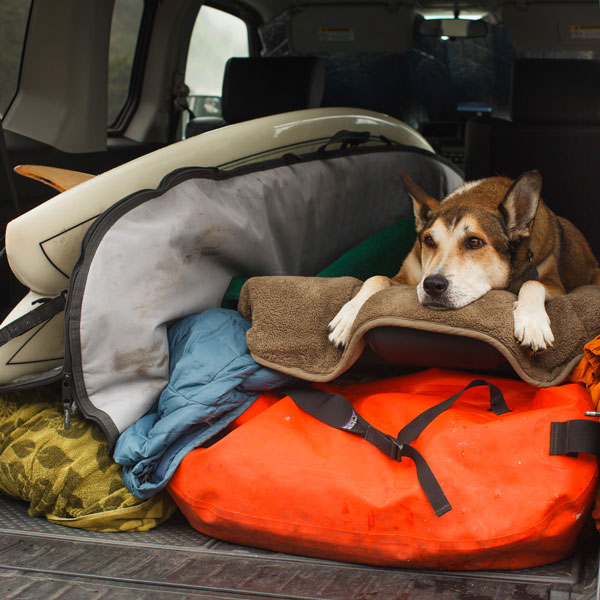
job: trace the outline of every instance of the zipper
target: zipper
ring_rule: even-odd
[[[69,311],[75,291],[78,273],[81,269],[84,262],[85,251],[88,244],[86,243],[95,229],[98,222],[105,213],[101,213],[94,221],[88,229],[82,241],[80,254],[72,269],[69,283],[69,287],[64,310],[63,337],[64,354],[62,374],[61,397],[63,408],[63,425],[65,430],[70,429],[71,421],[71,417],[79,412],[86,416],[84,411],[80,409],[76,394],[74,390],[74,377],[71,350],[71,339],[68,315]]]
[[[61,398],[63,406],[63,413],[64,417],[63,425],[65,430],[70,429],[71,417],[77,410],[72,388],[72,374],[69,331],[67,314],[69,308],[75,265],[69,283],[69,289],[63,315],[63,347],[64,353],[62,375]],[[80,258],[77,259],[76,265],[80,263]]]
[[[77,317],[77,311],[81,309],[80,300],[84,291],[87,272],[97,248],[107,230],[111,227],[113,223],[139,203],[140,197],[156,195],[161,191],[157,190],[140,190],[122,199],[108,208],[102,213],[98,215],[88,228],[82,240],[80,254],[72,269],[70,278],[66,304],[64,310],[64,359],[62,373],[56,378],[62,380],[61,397],[63,408],[63,423],[65,430],[70,428],[72,415],[80,414],[86,419],[96,421],[100,426],[112,446],[118,433],[114,425],[109,424],[102,418],[86,409],[88,403],[81,365],[73,364],[72,342],[76,332],[72,333],[68,314],[74,309]],[[74,341],[75,348],[79,348],[78,341]]]
[[[72,392],[71,383],[72,377],[71,373],[67,372],[63,375],[62,384],[62,398],[64,417],[64,429],[66,430],[70,429],[71,416],[76,413],[77,407],[74,400]]]

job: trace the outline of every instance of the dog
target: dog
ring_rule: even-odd
[[[401,174],[404,186],[412,199],[417,236],[414,246],[395,277],[374,276],[366,280],[356,296],[344,305],[329,324],[329,340],[338,347],[344,347],[347,343],[353,322],[362,305],[373,294],[395,284],[415,285],[418,299],[422,305],[434,309],[458,309],[476,300],[492,289],[505,289],[519,295],[513,306],[514,336],[519,343],[535,352],[543,351],[552,346],[554,338],[545,306],[547,300],[586,284],[600,284],[600,269],[588,243],[581,232],[569,221],[554,214],[541,199],[542,179],[538,171],[529,171],[513,181],[505,177],[493,177],[465,183],[440,202],[429,196],[405,174]]]

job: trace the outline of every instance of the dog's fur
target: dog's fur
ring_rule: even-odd
[[[535,351],[541,351],[551,346],[554,340],[545,306],[548,299],[585,284],[600,284],[600,270],[588,244],[581,232],[569,221],[556,215],[545,205],[540,196],[542,183],[539,173],[532,170],[514,181],[504,177],[495,177],[466,183],[440,202],[429,196],[406,175],[402,174],[404,184],[413,201],[417,238],[413,248],[395,278],[377,276],[367,279],[357,295],[342,307],[329,325],[329,339],[340,347],[347,343],[352,324],[360,308],[371,295],[393,284],[415,285],[419,303],[435,309],[458,309],[476,300],[492,289],[507,289],[519,295],[514,305],[514,335],[519,342]]]

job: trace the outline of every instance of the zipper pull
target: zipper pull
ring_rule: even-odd
[[[62,399],[64,415],[64,429],[68,430],[70,427],[70,423],[71,417],[73,410],[73,406],[71,386],[71,373],[65,373],[63,377],[62,384]]]

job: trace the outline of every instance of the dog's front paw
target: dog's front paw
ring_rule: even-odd
[[[347,302],[339,311],[329,324],[328,327],[329,334],[328,339],[336,346],[342,348],[346,346],[351,332],[351,328],[360,309],[362,303],[356,301],[356,297]]]
[[[554,337],[551,329],[550,320],[545,310],[540,310],[517,301],[513,304],[514,328],[514,335],[516,339],[521,345],[530,347],[534,352],[543,351],[552,346],[554,341]]]

